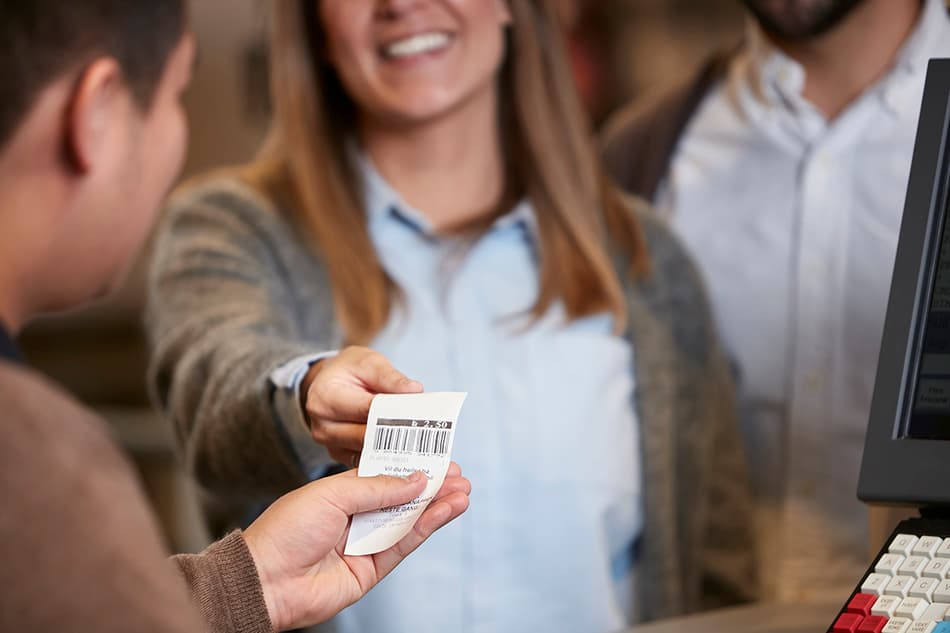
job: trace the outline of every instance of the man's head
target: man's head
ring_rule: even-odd
[[[0,279],[0,291],[9,292],[9,286],[21,286],[19,314],[0,316],[21,322],[36,312],[66,308],[108,291],[146,235],[156,211],[181,166],[186,140],[185,120],[178,100],[189,79],[194,45],[186,30],[185,0],[28,0],[0,0],[0,76],[4,92],[0,104],[0,259],[14,279]]]
[[[865,0],[742,0],[764,30],[772,35],[787,41],[795,41],[817,37],[833,29],[837,25],[856,7]]]

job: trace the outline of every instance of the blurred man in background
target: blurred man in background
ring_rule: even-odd
[[[691,80],[652,99],[640,101],[615,116],[606,129],[604,152],[612,173],[626,189],[652,200],[691,250],[710,289],[719,325],[740,376],[744,433],[756,487],[763,581],[768,596],[794,600],[847,595],[868,563],[868,510],[856,498],[856,487],[921,96],[928,58],[950,56],[950,20],[943,0],[743,0],[751,15],[744,40],[739,48],[715,54]]]

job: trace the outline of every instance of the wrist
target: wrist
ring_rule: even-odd
[[[315,380],[317,375],[322,370],[323,358],[313,363],[301,380],[299,387],[299,403],[303,417],[309,427],[311,423],[310,417],[307,406],[309,392],[311,386]]]
[[[256,537],[256,532],[252,524],[243,533],[244,540],[253,560],[261,587],[262,593],[269,618],[274,631],[283,631],[290,628],[284,616],[284,611],[280,597],[281,593],[277,587],[277,582],[269,572],[266,563],[267,557],[263,547]]]

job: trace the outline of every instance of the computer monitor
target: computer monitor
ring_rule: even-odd
[[[950,506],[950,213],[948,209],[950,180],[950,59],[939,59],[929,63],[901,227],[857,495],[864,501],[922,506]]]

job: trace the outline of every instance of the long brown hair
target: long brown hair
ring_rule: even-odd
[[[546,0],[508,0],[513,20],[509,30],[506,57],[499,78],[501,127],[507,152],[506,189],[530,198],[538,221],[539,294],[530,314],[538,318],[560,299],[570,320],[606,311],[613,313],[618,332],[626,325],[625,298],[613,259],[620,257],[632,275],[644,274],[649,264],[641,228],[617,190],[609,184],[599,163],[569,69],[565,47],[556,12]],[[386,323],[398,290],[381,266],[368,233],[359,177],[345,144],[355,131],[356,109],[332,68],[320,60],[324,44],[315,0],[274,2],[271,41],[272,96],[275,108],[274,128],[264,153],[247,174],[251,183],[261,188],[307,230],[330,273],[337,315],[349,343],[368,343]]]

